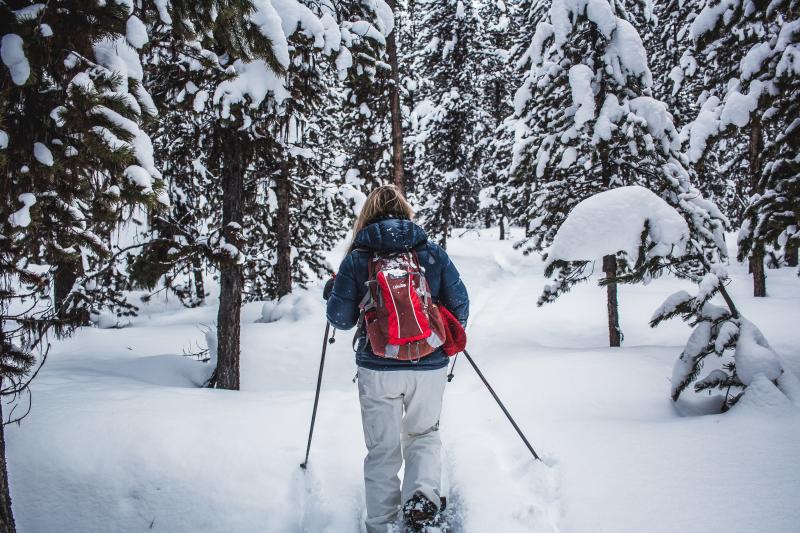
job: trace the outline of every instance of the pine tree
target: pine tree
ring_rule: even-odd
[[[800,49],[800,31],[799,22],[800,1],[773,3],[767,11],[765,20],[757,19],[764,34],[747,52],[740,63],[741,73],[740,82],[749,85],[749,94],[731,92],[727,96],[726,105],[749,97],[757,108],[753,109],[750,120],[763,130],[764,146],[760,153],[751,157],[758,157],[758,175],[754,193],[750,198],[743,215],[744,221],[739,237],[739,260],[756,257],[769,247],[781,254],[788,265],[797,266],[800,241],[800,164],[798,134],[800,123],[800,71],[797,54]]]
[[[537,176],[526,216],[533,222],[527,250],[543,251],[551,242],[566,216],[578,202],[599,192],[625,185],[640,185],[655,192],[683,213],[689,222],[697,255],[724,254],[724,216],[698,194],[679,151],[680,140],[666,105],[652,97],[652,76],[640,36],[619,4],[594,3],[590,10],[584,2],[573,6],[556,0],[549,11],[548,22],[539,23],[529,51],[533,66],[517,96],[525,105],[517,108],[523,127],[517,126],[513,172]],[[624,257],[604,257],[603,270],[609,278],[609,325],[611,345],[619,345],[621,338],[617,316],[614,280],[626,267]],[[550,263],[547,275],[555,274],[558,282],[540,298],[540,304],[551,301],[584,277],[580,273],[586,264]]]
[[[167,20],[159,13],[153,24],[201,31],[174,34],[165,27],[165,39],[178,39],[164,47],[163,70],[155,81],[165,87],[164,103],[177,105],[176,113],[189,112],[185,103],[190,97],[195,116],[184,124],[184,134],[176,148],[165,153],[174,159],[168,165],[177,179],[180,172],[187,172],[174,191],[181,195],[195,187],[207,194],[189,201],[207,201],[209,209],[203,236],[190,226],[187,231],[195,240],[188,240],[168,221],[163,237],[186,245],[153,247],[152,253],[177,256],[173,265],[179,265],[179,259],[187,260],[195,253],[202,253],[219,272],[220,300],[217,322],[217,365],[210,383],[213,387],[239,389],[239,356],[240,314],[243,297],[247,239],[252,230],[251,224],[258,183],[251,173],[258,151],[264,143],[265,117],[274,117],[286,95],[282,75],[289,66],[289,49],[284,32],[293,33],[300,22],[297,17],[306,15],[295,3],[282,4],[277,11],[273,5],[242,0],[225,6],[213,4],[195,12],[189,3],[177,12],[186,17]],[[316,16],[302,21],[320,33],[325,30]],[[204,154],[190,160],[190,153]],[[163,142],[176,143],[167,136]],[[167,123],[163,134],[170,135]]]
[[[501,156],[504,152],[502,148],[503,121],[512,111],[511,102],[514,73],[510,60],[511,34],[509,28],[512,22],[504,0],[486,0],[480,4],[478,15],[480,20],[475,53],[481,56],[480,65],[477,71],[478,77],[476,82],[480,91],[480,105],[486,123],[484,128],[487,133],[478,143],[480,181],[483,186],[480,196],[481,213],[487,227],[496,222],[500,226],[500,240],[505,238],[508,209],[506,200],[500,196],[508,162]]]
[[[392,27],[386,37],[386,55],[390,70],[390,79],[388,85],[391,128],[392,160],[392,181],[399,190],[404,193],[406,188],[404,163],[403,120],[403,114],[401,104],[401,94],[398,40],[394,14],[398,9],[398,0],[387,0],[387,6],[392,13]]]
[[[757,326],[742,316],[725,288],[728,274],[719,264],[709,264],[707,274],[699,281],[696,293],[692,295],[684,290],[669,296],[655,312],[651,321],[652,328],[671,317],[680,316],[694,328],[681,354],[673,367],[670,396],[675,403],[691,388],[696,393],[710,394],[715,388],[723,392],[724,396],[717,397],[720,412],[728,411],[743,397],[751,383],[762,387],[775,387],[784,394],[788,393],[782,379],[785,372],[782,361]],[[712,304],[710,300],[719,293],[723,298],[727,307]],[[701,372],[705,369],[705,376],[701,377]]]
[[[688,76],[692,70],[704,92],[698,116],[690,126],[689,150],[695,152],[695,158],[724,151],[727,157],[722,170],[740,176],[736,194],[750,199],[748,208],[742,215],[744,220],[740,258],[747,257],[754,280],[754,295],[766,296],[766,280],[764,262],[770,243],[768,239],[748,237],[753,221],[760,218],[756,213],[766,205],[760,202],[762,195],[767,194],[770,180],[763,177],[775,168],[770,159],[782,151],[780,146],[791,138],[785,134],[791,123],[791,111],[788,117],[777,114],[773,104],[783,99],[783,95],[792,96],[786,81],[796,76],[790,68],[780,75],[776,70],[786,49],[792,50],[791,43],[796,40],[790,23],[797,17],[797,3],[788,0],[775,2],[726,2],[707,0],[699,5],[688,31],[693,46],[686,54],[684,73]]]
[[[23,4],[15,11],[7,2],[0,5],[2,71],[0,75],[0,173],[4,200],[0,214],[0,325],[2,402],[28,392],[30,369],[46,359],[48,334],[66,335],[105,306],[115,307],[119,313],[131,312],[121,293],[125,283],[118,272],[111,234],[125,212],[125,206],[158,204],[161,177],[154,162],[150,138],[141,129],[143,119],[156,113],[151,98],[141,85],[143,75],[138,50],[147,40],[147,34],[129,2],[109,2],[87,6],[80,2],[59,2],[55,4]],[[0,531],[15,531],[4,458],[0,463]],[[0,452],[4,453],[4,439],[0,429]]]
[[[336,62],[343,84],[343,113],[340,119],[340,127],[349,133],[344,140],[345,160],[344,165],[346,181],[358,189],[369,190],[375,186],[391,182],[393,175],[392,150],[392,134],[389,87],[392,80],[392,67],[386,60],[386,38],[393,29],[393,16],[391,8],[382,0],[359,0],[337,4],[341,28],[342,46],[337,57]]]
[[[423,47],[415,59],[415,67],[420,76],[419,96],[420,100],[415,110],[418,120],[413,142],[416,151],[415,162],[416,197],[422,208],[419,214],[429,234],[438,238],[444,247],[452,227],[461,224],[466,225],[477,210],[477,201],[480,188],[477,160],[476,140],[485,134],[477,89],[474,83],[477,65],[475,54],[477,19],[471,3],[458,0],[418,3],[424,10],[420,42]]]
[[[263,6],[239,5],[240,11],[229,11],[228,19],[166,25],[150,59],[154,89],[166,110],[157,128],[156,143],[162,147],[171,191],[176,195],[176,209],[168,216],[155,220],[146,252],[134,259],[133,268],[141,284],[167,283],[191,305],[204,296],[199,270],[206,264],[219,273],[221,298],[218,322],[218,363],[210,386],[238,388],[239,312],[242,301],[280,297],[290,292],[294,283],[302,284],[328,270],[320,253],[326,245],[341,236],[341,199],[335,188],[340,132],[329,118],[317,119],[317,114],[332,116],[338,94],[332,86],[331,57],[335,55],[343,76],[347,75],[353,38],[345,33],[357,23],[337,21],[332,6],[291,2],[279,5],[280,28],[255,25],[264,19]],[[204,28],[203,32],[181,34],[170,30],[173,26]],[[241,29],[231,33],[219,23]],[[155,19],[154,30],[166,22]]]
[[[136,285],[150,289],[163,285],[162,289],[171,291],[187,306],[201,305],[206,298],[205,273],[207,265],[215,264],[214,249],[206,229],[217,225],[213,215],[222,209],[215,164],[211,160],[214,144],[210,129],[216,118],[210,101],[215,89],[226,77],[217,55],[203,46],[213,43],[200,41],[193,28],[201,28],[211,33],[215,24],[207,17],[174,21],[171,17],[160,12],[153,6],[146,13],[145,19],[150,27],[151,43],[145,57],[145,65],[148,76],[145,83],[160,111],[157,120],[151,122],[149,129],[159,160],[171,205],[170,211],[150,213],[146,241],[140,253],[130,255],[129,271]]]
[[[508,9],[510,19],[508,40],[511,44],[508,54],[510,73],[509,85],[512,90],[512,107],[493,139],[492,153],[501,181],[495,188],[494,196],[499,205],[504,206],[510,221],[525,228],[525,237],[529,236],[532,219],[529,213],[532,195],[535,188],[535,174],[517,170],[520,164],[515,154],[516,142],[527,130],[524,108],[528,101],[528,86],[526,80],[532,75],[531,66],[531,48],[536,27],[546,18],[549,2],[541,0],[526,0],[509,4]]]
[[[655,98],[665,103],[673,116],[674,124],[684,139],[689,130],[689,125],[697,114],[705,96],[699,77],[694,75],[698,68],[692,56],[689,34],[692,21],[702,0],[668,0],[656,3],[634,1],[625,3],[626,10],[619,13],[638,30],[646,50],[653,80],[652,93]],[[714,202],[734,226],[741,220],[741,202],[737,197],[741,176],[727,146],[720,146],[718,150],[700,154],[695,150],[688,150],[689,162],[692,169],[694,185],[703,193],[704,197]]]
[[[404,0],[395,11],[395,37],[397,45],[400,106],[401,110],[404,139],[403,153],[404,179],[405,190],[407,195],[413,195],[415,188],[415,176],[416,164],[415,154],[408,137],[413,134],[412,112],[418,101],[418,90],[420,83],[419,73],[414,67],[414,57],[419,44],[419,39],[421,28],[421,15],[423,6],[416,0]]]
[[[341,134],[334,120],[337,103],[336,94],[327,89],[335,83],[329,57],[339,43],[320,43],[302,32],[296,32],[289,38],[291,62],[287,70],[285,85],[288,93],[279,113],[268,125],[269,134],[264,137],[255,166],[255,172],[271,177],[263,181],[251,223],[252,233],[248,238],[246,269],[247,300],[264,300],[283,296],[291,292],[294,283],[302,286],[313,277],[331,273],[321,253],[343,236],[345,226],[342,222],[344,206],[335,181],[338,176],[335,167],[336,139]]]

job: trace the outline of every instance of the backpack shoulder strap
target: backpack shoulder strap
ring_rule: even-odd
[[[379,254],[374,250],[369,250],[370,254],[368,260],[368,282],[374,280],[376,274],[375,269],[375,265],[376,259]]]

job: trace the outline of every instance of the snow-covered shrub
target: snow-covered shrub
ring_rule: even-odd
[[[669,296],[654,313],[650,325],[654,327],[663,321],[678,315],[695,327],[674,367],[671,383],[671,399],[676,402],[689,386],[697,393],[719,389],[725,393],[720,399],[720,409],[724,412],[731,408],[744,394],[748,386],[759,380],[771,382],[777,386],[784,370],[781,360],[757,326],[739,314],[723,285],[728,275],[722,267],[715,266],[701,280],[694,296],[683,290]],[[721,307],[710,302],[711,298],[720,293],[726,301],[728,307]],[[707,372],[700,376],[705,366]]]

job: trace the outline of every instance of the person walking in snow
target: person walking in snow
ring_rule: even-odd
[[[448,363],[442,344],[447,336],[442,330],[442,323],[458,321],[460,329],[466,325],[469,309],[468,294],[459,274],[444,249],[428,240],[424,231],[412,221],[413,210],[395,186],[380,186],[369,195],[353,227],[353,240],[336,276],[326,287],[327,319],[336,329],[347,330],[359,325],[354,340],[364,436],[368,452],[364,462],[367,533],[385,533],[396,521],[401,508],[407,528],[417,532],[438,515],[441,499],[441,446],[439,422]],[[405,458],[405,471],[402,487],[398,475]]]

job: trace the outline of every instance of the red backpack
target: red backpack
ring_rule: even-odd
[[[439,307],[433,303],[428,282],[414,250],[397,252],[374,252],[369,260],[368,291],[360,305],[365,326],[373,353],[378,356],[402,360],[417,360],[432,353],[447,341],[447,329]]]

